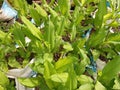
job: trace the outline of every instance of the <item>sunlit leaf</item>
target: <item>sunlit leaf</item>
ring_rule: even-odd
[[[76,90],[93,90],[94,87],[93,84],[92,84],[86,83],[88,84],[84,84],[79,87],[80,88]]]
[[[107,90],[98,80],[95,85],[95,90]]]
[[[12,67],[16,68],[14,67],[19,68],[21,67],[21,66],[19,62],[18,63],[14,57],[10,57],[9,60],[8,64],[11,68]]]
[[[75,57],[66,57],[64,58],[59,60],[55,63],[55,67],[57,71],[63,71],[69,68],[69,64],[70,65],[77,60]]]
[[[0,85],[4,87],[7,87],[5,86],[9,85],[9,81],[7,77],[4,73],[0,71]]]
[[[40,30],[39,29],[34,26],[36,25],[34,25],[27,19],[23,16],[21,16],[22,21],[27,25],[28,29],[31,33],[31,34],[40,40],[42,39],[42,35]]]
[[[51,75],[51,80],[55,82],[64,83],[67,81],[68,77],[68,73],[59,73]]]
[[[37,78],[18,78],[18,81],[23,85],[29,87],[34,87],[39,85],[40,83],[39,78],[35,77]]]
[[[93,82],[92,78],[89,77],[85,75],[81,75],[77,77],[78,80],[80,84],[93,83]]]
[[[114,59],[107,63],[107,64],[104,68],[102,72],[102,76],[99,78],[100,82],[101,82],[106,85],[109,85],[111,80],[120,72],[120,64],[119,66],[120,60],[120,56],[116,56]]]
[[[0,90],[5,90],[1,85],[0,86]]]
[[[72,51],[73,49],[70,43],[64,43],[63,48],[67,51]]]

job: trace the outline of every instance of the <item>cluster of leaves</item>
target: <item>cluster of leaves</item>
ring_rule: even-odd
[[[2,77],[4,77],[6,82],[0,82],[0,88],[7,88],[8,84],[12,85],[5,76],[2,72],[6,72],[11,68],[23,68],[32,58],[36,59],[34,63],[29,66],[37,73],[36,77],[22,78],[18,78],[19,82],[24,85],[28,87],[37,87],[41,90],[97,90],[102,89],[100,90],[120,89],[119,75],[120,67],[119,62],[120,64],[120,58],[119,54],[120,50],[120,46],[119,17],[120,17],[119,13],[120,5],[118,0],[117,5],[115,0],[109,0],[109,5],[106,4],[107,0],[59,0],[56,2],[53,0],[49,3],[46,2],[46,0],[42,0],[42,4],[38,5],[37,3],[33,3],[32,5],[28,5],[24,0],[17,0],[15,3],[15,9],[19,11],[18,19],[15,24],[11,26],[7,32],[3,30],[0,31],[1,34],[0,39],[0,68]],[[91,55],[94,61],[101,60],[106,62],[106,66],[101,70],[93,71],[88,67],[93,64],[91,64]],[[27,37],[30,41],[28,43],[26,40]]]

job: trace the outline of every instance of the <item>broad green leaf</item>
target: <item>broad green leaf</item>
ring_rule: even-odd
[[[29,87],[33,88],[31,87],[35,87],[39,85],[40,85],[40,81],[39,78],[35,77],[33,78],[18,78],[18,80],[21,84],[25,86]]]
[[[77,77],[78,80],[81,85],[82,85],[82,84],[93,83],[93,79],[85,75],[81,75]]]
[[[100,0],[98,7],[98,10],[95,17],[94,24],[96,27],[101,27],[101,26],[103,22],[103,17],[107,12],[106,0]]]
[[[8,64],[10,67],[19,68],[21,67],[20,63],[16,61],[15,57],[10,57],[8,63]]]
[[[55,63],[55,67],[57,71],[64,71],[68,69],[70,64],[71,66],[77,59],[78,58],[68,56],[68,57],[63,58],[59,60]]]
[[[42,35],[40,30],[39,29],[34,26],[36,25],[34,25],[27,19],[25,18],[27,17],[21,16],[22,21],[27,25],[28,29],[32,35],[39,39],[40,41],[42,39]],[[26,30],[27,30],[27,29],[26,28]]]
[[[116,56],[114,59],[107,63],[105,67],[103,68],[102,75],[99,79],[99,81],[103,84],[107,85],[108,86],[109,85],[111,80],[115,78],[115,77],[120,71],[120,64],[119,66],[120,60],[120,56]]]
[[[4,87],[7,87],[5,86],[9,85],[9,79],[7,77],[4,73],[0,71],[0,85]]]
[[[52,62],[53,60],[53,55],[50,53],[45,53],[44,56],[44,62],[47,61]]]
[[[95,90],[107,90],[98,80],[95,85]]]
[[[60,83],[64,83],[63,84],[67,81],[68,77],[68,73],[59,73],[51,75],[51,77],[50,77],[52,81]]]
[[[5,62],[1,61],[0,64],[0,69],[1,69],[5,72],[9,71],[8,70],[8,64]]]
[[[47,85],[44,79],[44,78],[41,77],[40,80],[40,85],[39,86],[41,90],[50,90],[50,89]]]
[[[44,64],[44,75],[45,81],[49,88],[51,89],[55,87],[56,87],[57,83],[56,83],[50,79],[51,77],[51,75],[56,74],[56,71],[52,63],[48,61],[45,61]]]
[[[59,8],[62,14],[64,15],[68,15],[70,10],[70,0],[59,0],[58,3]]]
[[[84,84],[79,87],[80,88],[76,90],[93,90],[94,86],[93,84],[87,83],[88,84]]]
[[[87,46],[88,44],[87,48],[90,47],[94,47],[98,46],[103,43],[103,42],[105,39],[107,32],[108,31],[104,28],[100,28],[99,30],[93,33],[88,41]]]
[[[5,88],[3,88],[0,84],[0,90],[5,90]]]
[[[63,48],[67,51],[72,51],[73,49],[70,43],[66,42],[65,44],[64,42]]]
[[[56,71],[52,63],[46,60],[44,63],[44,77],[47,79],[49,79],[51,75],[55,74],[56,72]]]
[[[82,60],[87,62],[85,63],[86,65],[90,63],[89,60],[89,59],[85,50],[83,49],[79,49],[79,52]]]

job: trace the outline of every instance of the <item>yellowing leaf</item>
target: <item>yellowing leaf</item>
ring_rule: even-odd
[[[23,85],[28,87],[32,87],[30,88],[38,86],[40,83],[39,78],[18,78],[18,81]]]

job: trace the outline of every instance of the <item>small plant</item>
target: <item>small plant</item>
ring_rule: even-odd
[[[57,0],[59,1],[51,0],[49,3],[44,0],[40,0],[42,1],[41,5],[34,3],[32,5],[28,5],[24,0],[17,0],[15,6],[16,10],[18,10],[18,16],[19,20],[17,20],[14,24],[10,26],[8,31],[4,33],[4,29],[1,29],[0,34],[1,32],[0,41],[0,66],[2,73],[6,73],[9,69],[14,68],[23,68],[29,63],[31,59],[35,59],[35,62],[32,64],[30,66],[34,72],[36,72],[35,77],[19,78],[18,77],[18,81],[22,84],[28,87],[37,87],[41,90],[99,90],[99,89],[103,90],[120,89],[119,75],[120,67],[119,65],[120,61],[119,51],[120,52],[119,46],[120,42],[119,21],[119,7],[120,1],[104,0]],[[99,60],[106,63],[105,67],[102,69],[97,68],[96,62],[100,61]],[[4,83],[0,83],[1,87],[7,89]],[[7,84],[11,84],[8,79]],[[29,39],[29,42],[26,41],[26,38]],[[4,77],[7,79],[4,74],[2,77]]]

